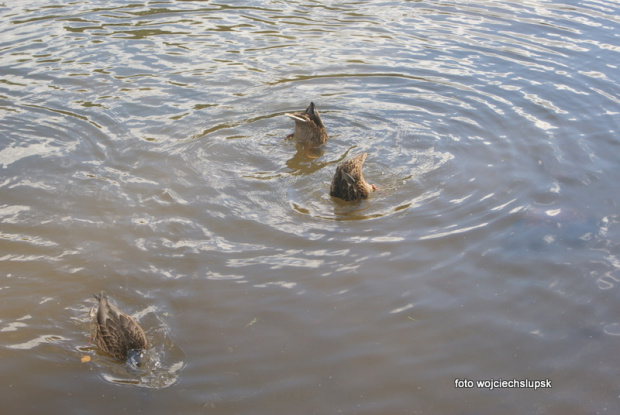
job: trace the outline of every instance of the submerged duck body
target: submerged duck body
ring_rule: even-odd
[[[100,294],[93,295],[99,303],[95,321],[96,325],[95,342],[98,347],[118,360],[137,359],[137,365],[139,365],[143,352],[148,346],[146,335],[135,319],[123,312],[114,305],[109,302],[105,292],[101,290]]]
[[[293,134],[288,136],[294,138],[298,143],[309,146],[319,146],[326,143],[328,138],[326,130],[324,125],[314,103],[312,101],[309,106],[303,111],[292,113],[286,113],[286,115],[295,121],[295,129]]]
[[[331,184],[330,195],[348,201],[367,199],[371,193],[377,189],[375,185],[367,183],[363,177],[362,172],[362,167],[368,153],[361,153],[339,164]]]

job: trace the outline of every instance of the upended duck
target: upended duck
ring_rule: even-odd
[[[293,137],[299,143],[308,146],[316,147],[326,143],[328,136],[324,125],[314,103],[312,101],[305,111],[290,113],[284,114],[296,121],[294,133],[286,137],[288,138]]]
[[[330,195],[348,201],[367,199],[372,191],[378,190],[375,185],[367,183],[363,177],[362,172],[362,167],[368,153],[361,153],[343,162],[338,165],[330,189]]]
[[[129,360],[139,366],[141,365],[144,351],[148,346],[147,338],[143,330],[135,319],[123,312],[117,307],[109,302],[105,292],[101,290],[100,294],[93,295],[99,303],[95,321],[96,325],[95,342],[100,349],[119,360]]]

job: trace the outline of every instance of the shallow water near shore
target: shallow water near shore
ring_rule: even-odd
[[[620,6],[612,1],[432,2],[351,1],[347,2],[281,1],[89,1],[53,2],[0,3],[0,322],[0,367],[4,380],[0,395],[6,413],[116,413],[519,414],[614,413],[620,409],[615,363],[620,347],[620,219],[618,209],[620,94]],[[93,294],[101,290],[143,325],[151,346],[146,367],[134,370],[97,350],[91,342]],[[329,197],[329,184],[339,161],[367,151],[364,176],[378,187],[369,200],[347,203]],[[331,137],[325,146],[310,153],[285,138],[294,128],[286,113],[301,110],[314,101]],[[547,387],[483,387],[490,380],[542,381]]]

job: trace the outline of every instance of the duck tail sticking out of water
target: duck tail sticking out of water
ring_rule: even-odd
[[[339,164],[331,184],[330,195],[348,201],[367,199],[372,191],[378,189],[375,185],[367,183],[363,178],[362,169],[363,164],[367,156],[367,153],[361,153]]]
[[[328,138],[326,130],[315,104],[312,101],[305,111],[290,113],[284,114],[296,121],[295,122],[295,129],[293,134],[289,135],[289,138],[294,137],[297,142],[304,145],[313,146],[319,146],[325,143]]]
[[[100,349],[119,360],[135,360],[136,365],[140,366],[143,352],[148,346],[146,335],[138,323],[134,318],[123,312],[117,307],[109,302],[106,292],[102,291],[94,296],[99,304],[95,321],[96,325],[95,342]]]

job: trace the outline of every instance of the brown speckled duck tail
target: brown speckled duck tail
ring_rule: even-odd
[[[371,192],[376,190],[377,186],[367,183],[364,179],[362,173],[362,167],[368,153],[361,153],[339,164],[331,184],[330,195],[348,201],[360,200],[368,198]]]
[[[109,302],[106,292],[102,291],[98,294],[93,295],[99,304],[95,320],[96,325],[95,342],[100,349],[117,359],[122,360],[127,360],[131,355],[139,360],[136,362],[139,366],[142,353],[148,346],[146,335],[135,319],[123,312],[114,305]]]
[[[295,120],[295,129],[293,134],[288,136],[294,138],[298,143],[309,146],[319,146],[326,143],[328,138],[326,130],[315,104],[312,101],[305,111],[284,114]]]

